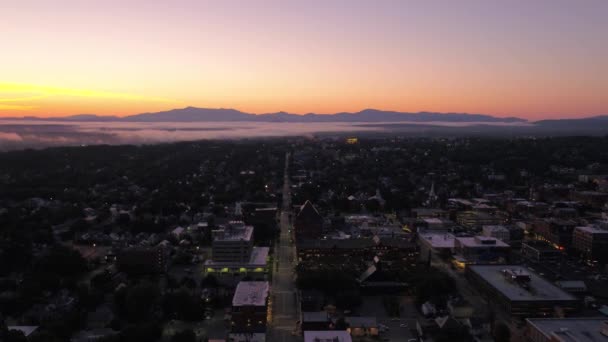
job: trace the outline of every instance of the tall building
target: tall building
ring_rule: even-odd
[[[232,301],[232,309],[231,334],[256,333],[265,333],[266,331],[268,298],[269,294],[269,283],[266,281],[240,281],[237,286]]]
[[[568,249],[571,245],[572,241],[573,231],[576,226],[576,222],[572,220],[552,219],[544,219],[536,221],[533,226],[534,232],[539,239],[546,241],[550,243],[559,249]]]
[[[296,238],[299,241],[307,239],[316,239],[322,236],[323,228],[323,219],[322,217],[314,206],[310,201],[306,201],[301,207],[299,212],[296,217],[294,222],[294,226]]]
[[[581,254],[582,257],[591,262],[596,262],[600,264],[606,264],[608,261],[608,230],[605,230],[588,226],[578,227],[574,228],[573,236],[572,247]]]
[[[205,261],[204,268],[204,274],[213,274],[222,283],[227,286],[234,286],[241,280],[247,277],[253,280],[266,280],[269,247],[253,247],[253,235],[254,229],[250,226],[246,226],[239,222],[233,222],[224,228],[213,231],[212,254],[211,259]]]
[[[213,231],[212,254],[213,261],[218,262],[245,262],[249,261],[253,245],[253,227],[236,224],[230,224],[227,226]]]

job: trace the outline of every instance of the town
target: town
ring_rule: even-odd
[[[322,134],[308,137],[200,141],[147,145],[61,147],[0,153],[0,341],[62,341],[273,342],[462,341],[535,342],[600,341],[608,338],[608,137],[537,137],[493,138],[489,137],[419,138]]]

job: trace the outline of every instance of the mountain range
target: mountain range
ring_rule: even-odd
[[[236,121],[253,122],[292,122],[296,123],[319,122],[444,122],[482,122],[486,123],[497,122],[526,122],[526,120],[514,117],[500,118],[483,114],[422,112],[414,113],[366,109],[355,113],[343,112],[332,114],[320,114],[310,113],[302,115],[282,112],[263,114],[251,114],[232,109],[216,109],[188,107],[179,109],[150,113],[144,113],[122,117],[114,116],[103,116],[91,114],[87,114],[48,118],[36,117],[10,118],[14,119],[64,121],[109,122],[232,122]]]
[[[575,119],[561,119],[543,120],[531,122],[522,118],[512,117],[497,117],[485,114],[451,113],[423,112],[413,113],[367,109],[357,112],[343,112],[331,114],[320,114],[310,113],[301,115],[284,112],[261,114],[253,114],[231,109],[221,108],[217,109],[207,108],[188,107],[158,112],[137,114],[123,117],[86,114],[50,118],[38,117],[16,117],[3,119],[24,120],[42,120],[60,122],[138,122],[143,123],[166,122],[257,122],[302,123],[336,122],[353,123],[388,123],[392,122],[415,123],[427,123],[432,127],[434,122],[441,123],[469,123],[488,126],[504,123],[523,124],[516,130],[524,132],[532,131],[544,133],[552,132],[571,133],[581,133],[608,134],[608,115],[604,115]]]

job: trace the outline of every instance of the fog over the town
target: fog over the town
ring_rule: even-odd
[[[0,150],[5,150],[29,148],[42,148],[52,146],[104,144],[142,144],[210,139],[233,139],[290,136],[302,136],[329,133],[378,133],[398,130],[402,133],[414,133],[435,128],[450,128],[474,127],[476,123],[410,123],[406,122],[394,123],[342,123],[338,122],[312,123],[217,122],[177,123],[165,122],[157,123],[93,122],[63,122],[23,120],[0,120]],[[512,126],[521,124],[504,124],[494,123],[493,126]]]

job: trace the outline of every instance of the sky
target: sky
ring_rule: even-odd
[[[608,114],[608,0],[461,0],[457,1],[361,0],[292,0],[192,1],[116,0],[93,1],[73,0],[0,0],[0,116],[57,116],[77,114],[125,115],[191,106],[214,108],[233,108],[252,113],[288,112],[295,113],[330,113],[374,108],[386,110],[484,113],[499,116],[516,116],[528,119],[579,117]]]

